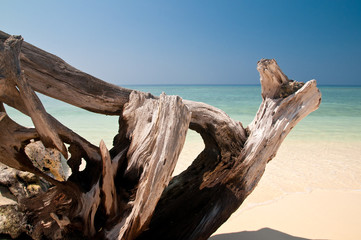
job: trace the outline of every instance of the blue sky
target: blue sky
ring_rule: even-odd
[[[1,0],[0,30],[10,34],[21,35],[29,42],[60,57],[77,68],[102,79],[119,85],[140,84],[259,84],[259,77],[256,67],[257,61],[263,58],[275,58],[288,77],[302,82],[315,78],[321,84],[361,85],[359,70],[361,65],[361,1],[322,0],[222,1],[191,1],[187,0],[179,1],[88,1],[77,0],[49,1],[39,0],[35,1]]]

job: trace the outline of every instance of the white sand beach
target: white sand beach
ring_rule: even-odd
[[[268,165],[264,175],[255,190],[245,201],[242,205],[230,218],[210,239],[215,240],[288,240],[317,239],[342,240],[361,240],[361,167],[359,163],[361,156],[361,144],[357,141],[339,142],[311,140],[307,141],[291,138],[283,143],[277,155]],[[203,147],[201,140],[186,144],[175,173],[178,173],[190,163],[189,159],[193,159]]]
[[[210,239],[213,240],[229,240],[233,239],[246,240],[278,240],[283,239],[287,240],[306,239],[354,240],[361,239],[361,203],[361,191],[334,191],[318,190],[310,193],[304,193],[290,194],[278,200],[268,204],[262,205],[246,210],[241,209],[232,216]]]
[[[352,143],[313,142],[303,143],[292,141],[286,141],[281,147],[277,156],[270,162],[262,179],[254,191],[224,225],[221,226],[211,239],[216,240],[257,240],[275,240],[318,239],[341,240],[361,240],[361,173],[359,164],[361,153],[360,143],[356,142]]]

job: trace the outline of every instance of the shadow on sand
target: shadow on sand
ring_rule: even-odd
[[[213,236],[208,240],[310,240],[310,239],[292,236],[279,231],[268,228],[264,228],[257,231],[246,231],[235,233],[221,234]]]

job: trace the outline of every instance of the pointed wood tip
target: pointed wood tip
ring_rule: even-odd
[[[105,143],[104,143],[103,139],[101,139],[99,145],[100,148],[105,147]]]
[[[99,144],[99,148],[101,156],[103,163],[104,166],[105,162],[109,160],[111,162],[109,151],[106,146],[106,145],[102,138]]]

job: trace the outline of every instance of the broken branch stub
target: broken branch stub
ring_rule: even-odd
[[[289,79],[282,71],[278,65],[275,59],[262,59],[258,62],[257,69],[260,74],[260,79],[262,90],[262,95],[263,99],[268,98],[283,98],[288,96],[295,92],[303,86],[304,82],[297,82]]]

